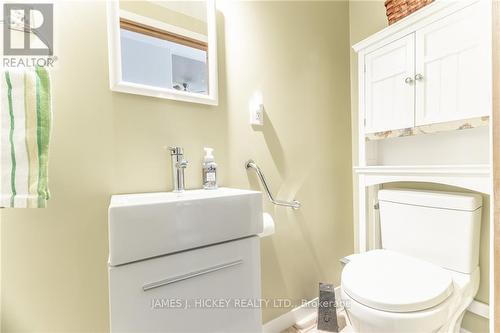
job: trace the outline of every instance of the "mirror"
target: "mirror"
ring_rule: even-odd
[[[115,0],[108,3],[108,44],[110,75],[110,87],[114,91],[214,105],[217,105],[217,68],[215,4],[214,0],[200,1],[163,1],[145,0],[139,1]]]

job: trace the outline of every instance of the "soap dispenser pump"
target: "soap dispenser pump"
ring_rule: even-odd
[[[205,147],[205,154],[202,167],[203,188],[207,190],[213,189],[217,189],[217,165],[214,160],[213,152],[213,148]]]

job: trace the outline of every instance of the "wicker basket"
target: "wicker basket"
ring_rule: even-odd
[[[388,18],[389,25],[390,25],[398,21],[416,11],[435,0],[386,0],[385,3],[386,10],[386,14]]]

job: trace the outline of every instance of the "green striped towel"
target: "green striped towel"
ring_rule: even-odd
[[[34,69],[8,70],[3,70],[0,86],[1,99],[0,112],[0,206],[4,207],[25,208],[44,208],[49,197],[48,182],[48,153],[52,114],[51,109],[50,79],[46,68],[38,67]]]

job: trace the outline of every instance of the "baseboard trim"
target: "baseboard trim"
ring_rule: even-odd
[[[474,299],[467,309],[468,311],[484,318],[489,319],[489,305],[475,300]]]
[[[264,324],[262,332],[265,333],[278,333],[292,326],[296,323],[310,316],[318,310],[309,305],[318,301],[317,297],[304,305],[296,308]],[[475,300],[474,299],[467,309],[468,311],[484,318],[489,319],[489,305]],[[335,293],[336,299],[340,301],[340,287],[335,287]],[[472,333],[464,329],[461,329],[460,333]]]

